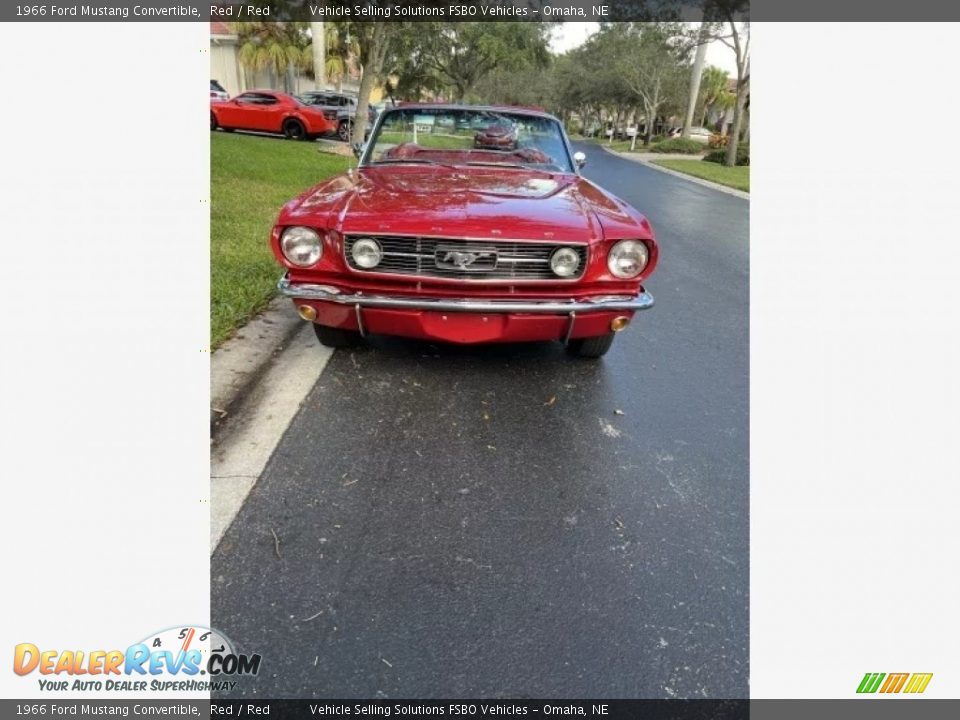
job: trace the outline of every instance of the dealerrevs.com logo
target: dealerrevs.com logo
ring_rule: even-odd
[[[165,629],[130,645],[124,650],[71,650],[43,649],[32,643],[19,643],[14,650],[14,672],[22,677],[37,673],[40,691],[165,691],[188,692],[230,691],[237,685],[235,677],[257,675],[262,657],[258,654],[239,654],[224,635],[215,630],[199,626],[182,626]]]
[[[855,691],[859,694],[871,694],[875,693],[888,694],[919,694],[924,692],[933,677],[933,673],[866,673]]]

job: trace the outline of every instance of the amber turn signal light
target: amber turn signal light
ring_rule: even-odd
[[[619,316],[611,321],[610,329],[614,332],[618,332],[624,329],[628,326],[630,322],[630,318],[623,316]]]
[[[312,307],[308,305],[302,305],[298,307],[298,313],[302,319],[306,321],[311,322],[315,321],[317,317],[317,311]]]

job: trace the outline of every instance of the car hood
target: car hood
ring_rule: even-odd
[[[592,202],[581,191],[584,180],[576,175],[547,173],[531,170],[484,168],[458,168],[396,165],[389,167],[370,167],[348,173],[312,190],[285,208],[280,222],[322,225],[346,233],[445,235],[458,237],[580,241],[585,242],[602,237],[603,233]]]

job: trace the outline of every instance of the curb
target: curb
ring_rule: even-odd
[[[210,427],[211,439],[217,434],[221,422],[236,410],[242,400],[260,380],[278,356],[304,324],[287,298],[279,297],[271,301],[265,310],[236,332],[234,336],[212,353],[210,363]]]
[[[654,164],[650,158],[633,156],[633,155],[612,150],[600,145],[601,149],[614,156],[644,165],[651,168],[700,185],[746,200],[750,200],[750,194],[746,192],[687,174]],[[653,159],[672,159],[670,155],[664,154],[663,157],[658,157]],[[690,159],[689,155],[682,158]]]

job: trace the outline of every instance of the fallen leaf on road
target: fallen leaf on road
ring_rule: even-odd
[[[557,398],[554,394],[548,401],[543,404],[546,406],[551,406],[555,404]]]
[[[624,411],[619,409],[615,409],[614,411],[616,415],[624,415]]]

